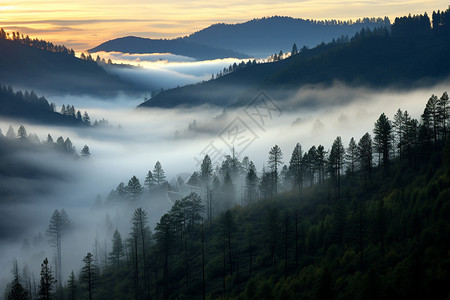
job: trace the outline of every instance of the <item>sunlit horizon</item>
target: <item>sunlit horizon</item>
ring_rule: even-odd
[[[151,38],[172,38],[185,36],[217,23],[241,23],[256,18],[276,16],[287,16],[295,18],[323,20],[355,20],[366,17],[389,17],[393,22],[396,17],[411,14],[422,14],[426,12],[431,16],[432,10],[444,10],[449,7],[447,1],[376,1],[305,1],[297,2],[289,0],[275,3],[263,0],[247,2],[243,4],[237,1],[229,1],[225,4],[219,4],[206,1],[187,1],[173,0],[157,4],[139,0],[130,0],[125,4],[116,0],[112,1],[101,0],[94,3],[84,0],[75,2],[50,0],[45,1],[25,0],[14,1],[7,0],[0,3],[0,26],[7,31],[17,31],[34,38],[44,39],[57,44],[63,44],[77,51],[84,51],[108,40],[129,35]]]

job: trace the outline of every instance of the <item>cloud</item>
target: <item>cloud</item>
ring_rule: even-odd
[[[116,75],[149,91],[172,88],[188,84],[192,84],[211,79],[212,74],[216,75],[219,72],[225,67],[227,68],[234,63],[239,63],[241,60],[231,58],[202,61],[197,61],[191,58],[167,53],[139,54],[134,54],[115,52],[99,52],[90,54],[94,57],[99,56],[107,60],[110,59],[115,63],[131,64],[139,67],[132,68],[112,66],[106,66],[105,69],[109,72]]]

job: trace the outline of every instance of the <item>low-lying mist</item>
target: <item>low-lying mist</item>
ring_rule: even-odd
[[[99,56],[106,60],[111,59],[116,65],[105,65],[105,69],[112,74],[119,76],[121,79],[132,83],[140,88],[152,91],[158,91],[161,89],[167,89],[208,80],[224,68],[227,68],[235,63],[239,64],[242,60],[232,58],[198,61],[193,58],[166,53],[137,54],[133,54],[117,52],[99,52],[90,54],[94,57]],[[117,66],[118,64],[130,65],[134,67]]]
[[[398,108],[408,111],[411,116],[419,119],[429,97],[433,94],[440,95],[449,88],[447,82],[424,89],[416,89],[408,91],[357,89],[337,84],[331,87],[312,86],[293,91],[284,99],[279,92],[265,91],[270,98],[268,107],[251,105],[247,107],[228,109],[213,107],[204,107],[189,109],[134,109],[141,99],[127,99],[123,96],[107,102],[87,97],[79,98],[73,96],[48,98],[59,106],[69,103],[73,104],[79,109],[88,111],[92,119],[107,119],[112,126],[105,128],[86,128],[52,127],[24,123],[28,133],[34,132],[43,142],[50,133],[55,140],[59,136],[70,137],[78,154],[85,144],[90,147],[91,157],[78,159],[45,151],[25,151],[20,158],[43,168],[54,170],[58,177],[34,178],[32,183],[44,185],[47,190],[23,196],[27,199],[11,203],[2,198],[0,206],[1,224],[8,224],[7,228],[0,228],[0,269],[0,290],[12,279],[12,260],[17,258],[20,270],[26,265],[38,281],[40,265],[46,256],[52,264],[54,254],[49,245],[46,233],[51,215],[55,209],[66,211],[72,223],[72,229],[62,240],[62,278],[65,283],[72,269],[77,274],[81,267],[82,259],[88,251],[109,252],[113,232],[117,228],[124,238],[131,229],[130,219],[135,208],[140,206],[148,212],[150,226],[153,230],[161,215],[169,209],[172,203],[166,195],[142,199],[138,203],[109,204],[106,200],[107,194],[121,182],[126,184],[134,174],[142,185],[148,171],[154,168],[156,161],[160,161],[169,182],[179,174],[191,173],[199,170],[199,162],[211,149],[211,144],[223,154],[231,154],[232,146],[241,160],[245,155],[254,162],[259,173],[266,162],[271,147],[277,144],[284,153],[283,161],[287,165],[295,145],[298,141],[306,152],[311,146],[321,144],[328,150],[336,136],[341,136],[345,147],[353,136],[357,141],[367,132],[372,133],[374,123],[383,111],[391,120]],[[11,124],[16,131],[20,124],[9,120],[0,119],[0,127],[4,135]],[[28,183],[22,178],[9,178],[12,185],[20,186]],[[217,157],[212,164],[219,164],[222,157]],[[311,105],[297,105],[302,101]]]

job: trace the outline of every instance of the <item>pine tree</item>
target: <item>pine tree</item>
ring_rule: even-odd
[[[303,155],[302,152],[301,144],[297,143],[293,151],[291,158],[289,162],[289,168],[292,175],[292,176],[294,187],[298,187],[299,192],[300,196],[301,194],[303,183],[302,162]]]
[[[369,179],[369,183],[371,181],[372,159],[372,141],[371,137],[369,133],[366,133],[360,140],[358,143],[357,153],[358,157],[359,168],[364,174],[364,179],[365,187],[367,187],[367,179]]]
[[[94,281],[98,272],[98,268],[94,263],[93,255],[89,252],[88,252],[86,256],[83,259],[84,266],[82,268],[80,278],[81,281],[87,284],[89,297],[89,300],[92,300],[93,292]]]
[[[353,137],[352,137],[346,150],[345,156],[345,160],[347,164],[347,170],[348,174],[352,177],[354,176],[356,170],[357,152],[357,146],[355,141]]]
[[[164,299],[168,299],[169,292],[168,288],[169,282],[169,256],[171,255],[171,251],[175,236],[174,226],[173,225],[170,214],[165,213],[161,218],[159,223],[158,222],[155,228],[155,236],[156,244],[158,251],[163,257],[164,283]]]
[[[156,182],[151,171],[149,170],[147,174],[145,179],[144,184],[150,191],[155,184],[156,184]]]
[[[401,147],[403,143],[404,135],[404,118],[403,113],[399,108],[394,116],[394,120],[392,126],[395,137],[394,142],[394,149],[398,147],[399,154],[401,158],[402,155],[402,151]]]
[[[445,91],[438,101],[439,117],[441,124],[440,128],[441,128],[444,145],[447,139],[447,133],[449,130],[449,124],[448,126],[449,121],[450,109],[448,93],[446,92]]]
[[[51,246],[55,249],[56,253],[56,278],[61,285],[62,254],[62,239],[63,237],[71,227],[69,218],[63,208],[60,213],[57,209],[53,212],[47,232]]]
[[[127,194],[127,190],[125,185],[122,181],[117,187],[115,193],[119,198],[124,198]]]
[[[166,178],[165,173],[160,162],[158,161],[157,161],[154,168],[153,173],[153,175],[155,179],[157,185],[159,186],[165,182]]]
[[[148,273],[146,251],[148,245],[147,244],[146,240],[151,238],[146,234],[150,232],[150,228],[148,227],[148,223],[147,212],[141,208],[137,208],[134,212],[131,222],[133,227],[133,235],[138,235],[133,237],[135,240],[140,239],[142,250],[142,257],[144,273],[144,284],[145,290],[148,296],[149,292],[148,279]],[[134,244],[137,245],[137,243]],[[137,261],[137,255],[136,258]]]
[[[429,99],[422,115],[423,124],[428,127],[428,128],[431,132],[433,137],[435,148],[437,147],[438,142],[438,138],[440,130],[440,117],[438,105],[438,97],[433,94]]]
[[[91,125],[91,121],[89,116],[87,112],[85,111],[82,118],[83,123],[88,124],[86,125]]]
[[[80,153],[82,157],[89,157],[91,155],[89,147],[86,144],[81,151]]]
[[[292,56],[298,53],[298,49],[296,43],[294,43],[291,51],[291,56]]]
[[[6,297],[7,300],[27,300],[29,295],[29,293],[28,292],[20,282],[20,278],[18,268],[17,260],[14,260],[13,268],[13,272],[14,278],[10,286],[9,291],[8,289],[8,285],[5,291]]]
[[[127,186],[125,188],[126,191],[132,200],[136,200],[141,196],[143,189],[140,183],[138,178],[135,176],[133,176],[129,181]]]
[[[15,139],[16,137],[16,135],[12,126],[10,124],[9,127],[7,131],[6,136],[9,139]]]
[[[212,196],[210,188],[211,178],[212,180],[213,170],[212,163],[210,157],[206,154],[202,162],[200,169],[200,178],[202,182],[203,186],[206,190],[207,215],[209,222],[211,222],[212,218]]]
[[[283,164],[282,159],[283,159],[283,155],[278,145],[274,145],[269,152],[268,167],[271,172],[272,179],[274,191],[275,196],[277,196],[278,184],[279,179],[278,176],[279,176],[278,171],[278,167]]]
[[[24,126],[22,125],[21,124],[18,130],[17,137],[17,138],[21,140],[25,140],[27,137],[27,132]]]
[[[54,287],[55,283],[57,282],[53,276],[52,272],[52,268],[48,265],[48,260],[46,257],[41,265],[41,266],[39,290],[38,291],[39,300],[51,300],[52,298],[52,294]]]
[[[247,174],[246,175],[246,179],[245,177],[246,182],[247,200],[248,204],[252,204],[253,203],[256,196],[257,190],[258,178],[255,165],[252,161],[250,161]]]
[[[65,141],[64,140],[64,144],[63,148],[66,152],[70,153],[74,153],[75,151],[75,146],[74,148],[73,144],[69,138],[67,137]]]
[[[116,229],[113,235],[112,244],[112,250],[109,254],[109,258],[111,262],[117,265],[118,269],[120,265],[120,260],[124,255],[124,247],[121,236],[117,229]]]
[[[234,187],[233,182],[230,175],[228,171],[227,171],[224,178],[224,189],[226,198],[225,199],[225,209],[230,209],[234,200]]]
[[[333,143],[330,153],[329,158],[330,171],[332,179],[333,179],[335,187],[335,195],[338,199],[340,196],[340,180],[342,167],[344,163],[345,150],[343,146],[342,141],[340,136],[338,136]]]
[[[376,150],[382,157],[383,167],[385,174],[389,174],[389,154],[391,147],[392,143],[391,130],[391,125],[389,120],[383,112],[376,122],[373,132],[374,132],[374,146]]]
[[[72,270],[67,283],[68,297],[69,300],[75,300],[76,298],[77,290],[77,286],[75,276],[73,270]]]

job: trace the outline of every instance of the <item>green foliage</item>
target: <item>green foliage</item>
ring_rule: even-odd
[[[127,258],[121,260],[120,236],[115,233],[113,252],[114,261],[101,272],[94,297],[100,299],[158,298],[200,298],[203,294],[203,279],[206,283],[205,294],[212,299],[394,299],[420,298],[445,299],[448,295],[447,283],[450,278],[450,263],[447,240],[450,235],[450,147],[441,128],[448,118],[436,119],[439,129],[434,147],[428,147],[431,140],[420,139],[420,135],[407,136],[410,131],[419,132],[421,125],[428,131],[432,128],[411,119],[407,113],[399,110],[395,120],[393,137],[389,120],[383,113],[375,125],[375,149],[383,159],[376,167],[372,162],[372,138],[367,132],[358,142],[350,142],[351,155],[346,157],[348,165],[354,164],[349,176],[341,174],[344,166],[345,150],[340,137],[336,138],[328,156],[323,146],[313,146],[303,155],[298,143],[290,160],[290,170],[299,173],[291,191],[275,194],[274,177],[283,154],[277,146],[273,147],[270,154],[270,171],[263,170],[260,183],[260,190],[263,200],[248,203],[245,207],[236,205],[209,220],[209,231],[203,232],[203,220],[206,200],[194,193],[176,201],[169,212],[163,215],[155,227],[155,234],[151,236],[144,212],[138,208],[132,218],[133,228],[123,247]],[[251,162],[240,163],[234,156],[228,156],[214,176],[211,201],[224,201],[222,207],[231,207],[234,187],[231,174],[245,176],[250,187],[256,176],[256,170]],[[198,185],[209,180],[211,173],[207,158],[203,170],[195,175]],[[400,146],[397,156],[390,153],[392,140]],[[389,162],[389,172],[386,172],[384,160]],[[116,191],[126,190],[123,182]],[[428,151],[425,157],[422,151],[426,146]],[[228,197],[219,197],[228,191]]]

